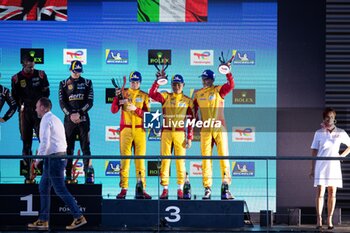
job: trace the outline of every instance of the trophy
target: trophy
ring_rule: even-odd
[[[41,175],[42,175],[43,165],[43,160],[40,160],[37,165],[35,165],[35,161],[33,160],[31,161],[30,172],[30,179],[34,184],[35,182],[35,180],[36,176]]]
[[[190,200],[191,198],[191,185],[188,177],[188,173],[186,171],[186,175],[185,182],[183,188],[183,199],[187,199]]]
[[[141,172],[139,172],[136,185],[135,192],[135,199],[144,199],[144,195],[143,184],[141,177]]]
[[[24,159],[20,160],[20,175],[26,176],[25,177],[25,184],[28,184],[35,183],[35,181],[31,180],[31,174],[32,174],[31,170],[31,166],[32,164],[30,159]]]
[[[29,179],[30,179],[29,183],[36,183],[35,179],[37,175],[35,166],[35,162],[33,159],[30,163],[30,167],[29,171],[30,169]]]
[[[78,183],[77,178],[78,178],[80,173],[79,172],[78,170],[77,172],[77,163],[79,160],[80,159],[76,159],[72,166],[72,180],[68,183],[72,184],[76,184]]]
[[[118,95],[119,105],[121,105],[128,101],[126,100],[125,99],[124,94],[124,90],[126,83],[126,76],[124,76],[123,79],[123,84],[121,88],[121,93]],[[113,86],[118,89],[120,88],[119,80],[114,78],[112,78],[111,81]]]
[[[94,184],[94,168],[91,166],[89,166],[87,170],[86,168],[85,177],[85,184]]]
[[[228,193],[229,187],[227,181],[223,181],[221,187],[221,200],[224,200],[228,199],[227,196],[227,191]]]
[[[235,56],[233,55],[230,59],[226,61],[225,57],[224,56],[222,51],[221,53],[221,57],[219,57],[219,60],[221,63],[218,68],[218,70],[220,73],[225,75],[231,72],[231,67],[230,65]]]
[[[164,58],[164,62],[161,68],[161,70],[158,66],[158,65],[160,66],[161,64],[160,60],[162,55],[161,54],[157,54],[159,63],[157,64],[154,63],[154,65],[158,71],[156,75],[157,77],[157,81],[158,85],[166,85],[168,82],[167,75],[165,74],[165,70],[166,70],[168,66],[168,62],[166,62],[166,58]]]
[[[226,174],[225,172],[224,175],[224,181],[222,182],[221,189],[221,200],[230,200],[234,199],[234,198],[229,191],[229,185],[227,181]]]
[[[20,160],[20,175],[22,175],[26,177],[25,182],[25,184],[35,184],[36,182],[35,180],[36,176],[41,175],[42,175],[43,169],[43,160],[40,160],[36,166],[36,162],[35,159],[22,159],[24,160]],[[38,154],[38,150],[36,150],[36,155]]]
[[[68,182],[71,184],[76,184],[78,183],[77,178],[78,178],[80,174],[77,167],[77,164],[79,160],[79,158],[77,158],[74,162],[72,166],[72,180]],[[80,150],[78,150],[77,155],[80,156],[80,152],[81,154]]]
[[[94,184],[95,179],[94,181],[95,174],[94,169],[92,165],[92,160],[90,159],[85,159],[86,163],[84,162],[85,163],[84,165],[85,179],[85,184]],[[86,169],[85,164],[87,165],[87,167]]]

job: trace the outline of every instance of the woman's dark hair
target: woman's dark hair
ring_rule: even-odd
[[[336,115],[336,111],[332,108],[330,107],[328,107],[324,109],[323,114],[323,119],[325,119],[327,115],[331,112],[335,114],[333,115]]]

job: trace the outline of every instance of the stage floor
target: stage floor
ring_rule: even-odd
[[[157,228],[151,229],[108,229],[98,228],[90,229],[82,227],[81,229],[73,231],[76,233],[80,232],[84,233],[105,232],[111,233],[118,232],[118,233],[123,232],[128,233],[135,232],[139,233],[142,232],[146,233],[165,232],[187,232],[191,233],[200,232],[213,232],[217,233],[236,232],[282,232],[301,232],[332,232],[336,233],[345,232],[350,233],[350,221],[349,224],[346,223],[335,227],[332,231],[325,228],[321,231],[316,229],[314,225],[288,226],[277,225],[268,228],[264,227],[257,226],[251,227],[247,227],[235,229],[220,230],[214,229],[177,229],[175,228],[171,229],[167,228],[155,229]],[[27,230],[24,226],[20,226],[8,228],[2,226],[0,227],[5,230],[0,230],[1,233],[12,233],[19,232],[17,233],[30,232],[44,232],[42,231],[37,231]],[[50,232],[73,232],[71,231],[65,231],[62,226],[50,229]]]

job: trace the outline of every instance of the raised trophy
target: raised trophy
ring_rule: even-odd
[[[160,66],[161,64],[161,58],[162,54],[160,52],[158,55],[157,53],[158,59],[158,64],[154,64],[154,65],[158,71],[156,75],[157,77],[157,81],[158,85],[163,86],[161,85],[166,85],[168,82],[167,76],[165,72],[168,66],[168,62],[166,62],[166,58],[164,58],[164,63],[162,65],[161,69],[157,66]]]
[[[121,89],[121,93],[118,96],[119,104],[121,105],[125,103],[126,102],[125,99],[126,99],[124,95],[124,90],[126,83],[126,76],[124,76],[123,79],[123,83],[122,87],[120,87],[119,80],[114,78],[111,79],[112,84],[115,88],[119,89],[119,88]]]
[[[231,72],[231,63],[235,56],[234,55],[228,60],[226,60],[223,54],[223,52],[221,52],[221,57],[219,57],[219,60],[221,63],[218,68],[218,70],[220,73],[225,75]]]

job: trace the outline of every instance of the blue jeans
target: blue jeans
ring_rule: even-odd
[[[43,221],[49,221],[50,205],[50,198],[51,200],[50,194],[51,188],[52,186],[57,196],[59,196],[69,208],[72,213],[74,218],[78,218],[82,216],[80,209],[75,200],[66,187],[64,179],[64,171],[66,164],[66,159],[56,158],[52,158],[48,157],[50,158],[44,159],[44,164],[42,177],[39,185],[40,201],[41,206],[39,219]],[[64,153],[57,153],[54,155],[62,154],[66,154]]]

